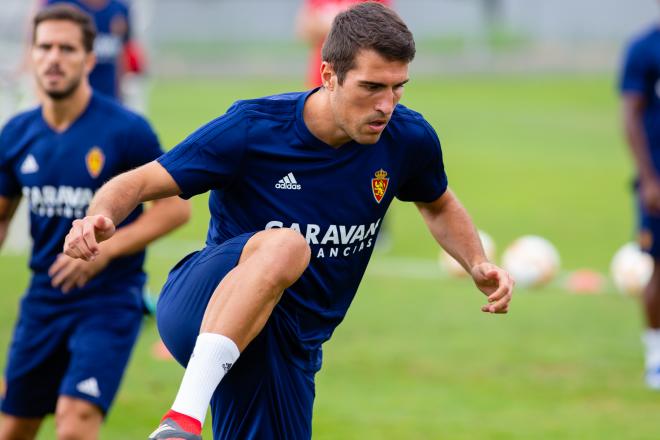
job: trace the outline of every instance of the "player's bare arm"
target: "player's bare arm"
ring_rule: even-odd
[[[190,216],[190,207],[188,202],[177,197],[170,197],[153,201],[150,208],[146,210],[132,223],[116,231],[112,238],[99,244],[99,252],[92,262],[73,258],[61,253],[50,268],[48,272],[52,279],[51,284],[66,293],[75,287],[82,288],[91,279],[105,268],[113,259],[142,251],[150,243],[187,222]]]
[[[653,213],[660,213],[660,179],[653,166],[643,125],[643,114],[646,107],[646,100],[642,95],[635,93],[627,93],[623,95],[622,104],[623,119],[626,136],[633,158],[634,158],[639,178],[641,199],[646,209]]]
[[[20,201],[20,197],[11,198],[0,196],[0,247],[1,247],[6,237],[10,222]]]
[[[133,209],[143,202],[176,196],[181,192],[177,184],[167,171],[157,161],[153,161],[140,167],[115,177],[103,186],[97,193],[90,204],[86,218],[74,221],[71,229],[65,240],[64,253],[71,257],[91,261],[102,252],[99,243],[108,239],[115,234],[115,226],[125,219]],[[166,202],[161,212],[152,213],[153,217],[173,215],[173,211],[183,211],[174,213],[176,219],[179,214],[189,215],[189,208],[181,209],[177,202]],[[165,219],[159,218],[156,229],[162,229],[162,223]],[[152,209],[157,208],[157,203]]]
[[[482,306],[481,311],[489,313],[507,313],[513,289],[514,282],[508,273],[494,264],[490,263],[486,257],[476,230],[468,213],[453,193],[448,189],[445,193],[433,202],[416,204],[430,231],[438,243],[464,267],[471,275],[476,285],[488,298],[488,304]]]

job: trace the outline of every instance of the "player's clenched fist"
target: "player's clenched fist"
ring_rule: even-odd
[[[108,239],[115,233],[115,226],[112,220],[106,216],[98,215],[94,215],[79,219],[74,221],[71,229],[65,238],[63,253],[73,258],[79,258],[92,262],[99,253],[99,248],[98,243]]]

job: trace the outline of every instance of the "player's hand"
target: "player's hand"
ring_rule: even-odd
[[[48,273],[51,278],[51,285],[55,288],[60,288],[63,293],[67,293],[76,287],[81,289],[91,279],[104,269],[111,260],[106,254],[99,255],[95,260],[90,262],[79,259],[75,259],[63,254],[59,254],[54,262],[49,269]]]
[[[82,219],[74,220],[72,227],[65,239],[63,250],[66,255],[73,258],[79,258],[88,261],[92,261],[99,255],[100,251],[98,243],[108,239],[115,233],[115,226],[113,222],[110,218],[100,215],[86,216]]]
[[[643,206],[647,212],[657,215],[660,214],[660,180],[655,178],[648,178],[640,181],[640,195]]]
[[[475,284],[488,298],[488,304],[481,307],[482,312],[500,314],[507,313],[512,296],[513,291],[514,281],[508,273],[494,264],[488,262],[484,262],[477,265],[472,268],[471,274]]]

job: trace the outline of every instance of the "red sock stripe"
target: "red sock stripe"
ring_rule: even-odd
[[[171,409],[163,416],[162,421],[169,418],[176,422],[181,428],[187,432],[197,435],[201,435],[202,427],[201,422],[194,418]]]

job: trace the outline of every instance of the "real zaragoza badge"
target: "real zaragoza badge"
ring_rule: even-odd
[[[105,160],[105,157],[102,151],[98,146],[95,146],[90,149],[85,158],[86,167],[89,173],[93,178],[97,178],[100,174],[103,168]]]
[[[387,177],[387,172],[380,168],[375,174],[375,178],[371,179],[371,186],[373,195],[377,203],[380,203],[384,196],[388,186],[389,180]]]

